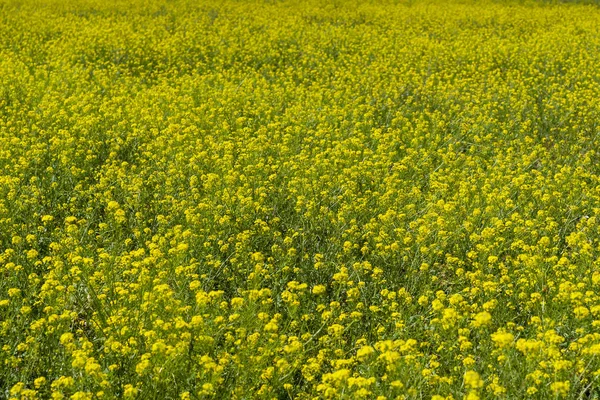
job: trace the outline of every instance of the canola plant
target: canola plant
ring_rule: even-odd
[[[0,0],[0,399],[514,399],[599,398],[600,392],[600,8],[593,4],[552,1],[429,1],[85,0]]]

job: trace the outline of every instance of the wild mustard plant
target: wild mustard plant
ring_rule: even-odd
[[[583,3],[534,1],[320,1],[0,0],[0,399],[389,399],[594,398],[600,390],[600,214],[600,68],[600,9]]]

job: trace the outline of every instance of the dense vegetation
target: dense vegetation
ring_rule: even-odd
[[[237,398],[357,399],[598,398],[600,394],[600,158],[600,10],[597,6],[557,2],[443,1],[322,1],[0,0],[0,399],[214,399]]]

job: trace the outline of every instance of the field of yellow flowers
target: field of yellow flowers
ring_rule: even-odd
[[[469,399],[600,399],[600,7],[589,4],[553,1],[229,0],[0,0],[0,399]]]

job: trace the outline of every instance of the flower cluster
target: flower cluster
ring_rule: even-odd
[[[454,1],[232,1],[0,0],[0,398],[17,399],[284,399],[395,399],[590,398],[600,390],[600,126],[600,41],[598,8],[574,2]]]

